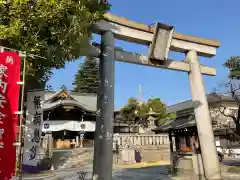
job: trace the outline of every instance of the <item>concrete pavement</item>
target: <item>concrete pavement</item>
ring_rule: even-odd
[[[146,167],[140,168],[128,169],[116,167],[113,168],[113,180],[137,180],[135,179],[142,180],[160,180],[158,179],[165,180],[170,180],[171,178],[170,174],[168,172],[168,168],[165,166],[154,166],[152,167]],[[43,174],[40,174],[36,176],[26,176],[22,179],[24,180],[73,180],[89,180],[91,179],[92,171],[92,166],[90,165],[83,168],[74,168],[66,170],[56,171]]]
[[[181,180],[178,178],[172,178],[171,174],[169,172],[168,166],[164,164],[155,164],[151,166],[150,164],[141,164],[143,165],[138,164],[138,165],[126,167],[122,166],[114,166],[113,169],[113,180],[168,180]],[[88,166],[82,167],[74,168],[55,171],[42,173],[38,175],[30,176],[29,175],[24,177],[23,180],[91,180],[92,170],[92,165],[86,165]],[[226,170],[222,169],[222,173],[224,177],[224,180],[239,180],[240,178],[239,174],[229,174]],[[240,158],[226,158],[223,162],[223,164],[227,165],[231,165],[240,164]],[[187,180],[186,176],[184,179]]]

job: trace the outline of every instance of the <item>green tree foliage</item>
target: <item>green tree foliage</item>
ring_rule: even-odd
[[[61,90],[67,90],[67,88],[63,83],[60,87]]]
[[[53,91],[53,87],[50,85],[46,85],[46,89],[45,87],[46,91]]]
[[[128,103],[122,108],[120,112],[121,112],[121,116],[122,116],[124,121],[128,123],[129,125],[134,124],[135,124],[138,116],[138,111],[140,107],[140,105],[139,101],[135,98],[129,98],[128,101]]]
[[[169,120],[175,118],[175,114],[166,112],[166,105],[159,99],[161,98],[152,98],[150,99],[146,102],[141,102],[139,101],[135,98],[130,98],[128,101],[127,105],[124,106],[121,110],[121,114],[123,118],[123,120],[129,124],[130,125],[137,124],[139,124],[137,123],[146,125],[148,124],[147,119],[148,118],[151,111],[154,112],[154,116],[156,117],[155,124],[158,126],[163,124]]]
[[[79,66],[79,70],[77,72],[75,76],[74,82],[72,83],[74,87],[73,90],[74,92],[89,93],[97,93],[98,86],[99,72],[99,68],[98,59],[90,57],[86,57],[83,63]]]
[[[29,54],[33,54],[42,57],[46,57],[46,59],[40,58],[36,56],[32,57],[30,55],[27,57],[26,72],[27,77],[26,78],[28,88],[41,88],[45,86],[46,81],[50,78],[52,68],[64,68],[66,62],[75,60],[82,56],[85,49],[86,48],[91,37],[91,33],[92,25],[97,21],[103,18],[104,13],[109,9],[110,5],[104,1],[94,0],[10,0],[0,0],[0,45],[18,50],[25,51]],[[39,84],[42,87],[38,87]]]
[[[151,110],[157,114],[156,117],[156,121],[158,125],[164,124],[165,123],[170,119],[172,119],[176,117],[174,113],[167,113],[166,110],[166,104],[165,104],[162,102],[161,102],[160,98],[151,98],[153,99],[149,99],[147,103],[148,111],[151,107],[153,109]]]
[[[230,57],[224,64],[224,66],[228,68],[230,72],[229,74],[229,78],[232,79],[238,79],[239,81],[240,77],[240,56],[232,56],[234,57]]]

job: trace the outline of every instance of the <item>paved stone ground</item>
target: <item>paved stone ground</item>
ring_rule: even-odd
[[[189,180],[187,179],[191,180],[193,179],[189,177],[181,178],[174,178],[169,174],[167,166],[155,166],[151,167],[148,167],[132,169],[117,168],[113,168],[113,179],[111,180],[173,180]],[[33,176],[26,176],[22,179],[25,180],[91,180],[92,169],[92,165],[89,165],[82,168],[75,168],[58,171],[50,172],[37,175]],[[226,170],[226,166],[222,166],[222,170],[223,178],[225,180],[240,180],[240,174],[229,174]],[[234,165],[236,162],[236,160],[229,160],[225,162],[228,164]],[[86,173],[81,173],[81,172],[85,172]]]
[[[168,173],[168,170],[166,166],[156,166],[152,167],[149,167],[133,169],[113,168],[113,179],[111,180],[193,180],[190,177],[174,178]],[[65,170],[57,171],[50,173],[40,174],[36,176],[26,176],[22,179],[25,180],[91,180],[92,169],[91,165],[87,167],[83,168],[78,168]],[[230,174],[222,171],[224,180],[238,180],[240,179],[240,175],[238,174]]]
[[[120,169],[116,170],[113,174],[113,180],[161,180],[168,180],[172,179],[170,173],[169,175],[168,168],[165,166],[152,166],[154,167],[149,167],[133,169]]]
[[[168,170],[166,166],[156,166],[154,167],[148,167],[144,168],[132,169],[114,168],[113,171],[113,178],[112,180],[162,180],[168,180],[172,179],[170,173],[169,175]],[[31,176],[26,176],[22,179],[25,180],[44,180],[42,179],[49,180],[91,180],[92,168],[93,167],[89,166],[81,169],[78,169],[80,168],[57,171],[53,173],[44,174],[40,175],[40,173],[37,177]],[[80,173],[82,172],[87,172],[85,173]]]

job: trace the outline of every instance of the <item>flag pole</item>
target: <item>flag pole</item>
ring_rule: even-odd
[[[24,98],[25,92],[24,94],[25,89],[25,85],[26,69],[26,62],[27,54],[29,57],[36,58],[40,58],[46,60],[48,58],[41,56],[27,53],[26,51],[22,51],[11,48],[5,47],[0,45],[0,52],[3,52],[5,49],[8,50],[19,53],[20,58],[23,58],[23,65],[22,76],[22,80],[21,82],[17,82],[17,84],[21,85],[21,98],[20,111],[17,112],[18,116],[19,114],[19,119],[18,136],[16,142],[12,145],[16,146],[16,154],[15,173],[15,177],[19,177],[19,180],[23,179],[22,178],[22,165],[23,145],[22,141],[24,137],[24,127],[23,123],[24,117]]]
[[[22,138],[24,137],[23,122],[24,116],[23,118],[24,104],[24,98],[25,92],[24,94],[25,88],[25,81],[26,63],[26,52],[21,52],[20,50],[19,55],[20,53],[20,57],[23,57],[23,65],[22,78],[22,82],[20,83],[22,86],[21,91],[21,95],[20,114],[19,121],[18,134],[17,144],[18,142],[17,151],[17,156],[15,170],[15,176],[18,177],[19,175],[20,179],[21,180],[22,178],[22,151],[23,147],[22,140],[23,140]]]

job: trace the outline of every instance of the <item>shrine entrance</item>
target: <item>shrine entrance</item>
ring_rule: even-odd
[[[202,77],[202,74],[206,75],[215,76],[216,72],[215,68],[199,65],[198,56],[208,57],[212,57],[216,55],[216,49],[221,45],[218,41],[200,38],[200,37],[186,35],[175,32],[175,27],[158,23],[157,22],[154,28],[146,25],[137,23],[124,18],[121,18],[111,14],[107,14],[104,20],[97,23],[94,28],[94,33],[101,34],[101,44],[94,44],[90,47],[87,56],[100,57],[100,78],[97,105],[97,116],[95,137],[94,146],[94,156],[93,179],[104,180],[112,180],[112,156],[114,105],[114,66],[115,60],[130,63],[141,65],[180,71],[188,73],[189,78],[194,110],[199,138],[203,163],[203,168],[206,179],[213,180],[221,179],[220,169],[219,165],[209,113]],[[147,56],[140,54],[125,51],[114,46],[114,39],[126,41],[138,44],[146,45],[150,48]],[[168,58],[169,51],[183,53],[187,56],[184,61],[175,61]]]
[[[156,23],[154,28],[146,25],[137,23],[126,19],[115,16],[111,14],[106,14],[105,19],[96,23],[92,32],[101,35],[101,44],[92,44],[85,55],[100,58],[99,69],[99,86],[97,98],[96,121],[95,129],[94,148],[93,179],[104,180],[112,180],[113,147],[114,111],[114,86],[115,60],[123,62],[158,68],[163,68],[188,73],[194,110],[200,146],[201,150],[202,166],[205,178],[209,180],[218,180],[222,179],[217,155],[209,112],[202,75],[216,76],[216,72],[215,68],[199,65],[198,56],[201,56],[210,58],[216,55],[216,50],[221,44],[215,40],[204,39],[199,37],[186,35],[175,32],[175,28],[166,24]],[[138,54],[134,52],[129,52],[115,47],[114,43],[115,39],[126,41],[138,44],[149,46],[149,51],[148,55]],[[30,93],[29,103],[32,103],[31,110],[27,112],[31,115],[30,122],[38,116],[38,120],[43,110],[40,105],[40,101],[44,96],[44,92],[35,92],[34,95]],[[185,60],[181,61],[170,60],[168,57],[169,51],[172,51],[185,54]],[[29,147],[32,150],[26,152],[25,161],[29,160],[28,153],[34,152],[34,157],[31,158],[33,166],[37,164],[36,151],[37,146]],[[36,98],[38,98],[38,107],[34,106]],[[37,127],[39,129],[41,124],[33,122]],[[30,143],[32,138],[28,137]],[[20,131],[23,125],[20,124]],[[34,133],[29,131],[30,135]],[[24,147],[28,143],[24,143]]]

